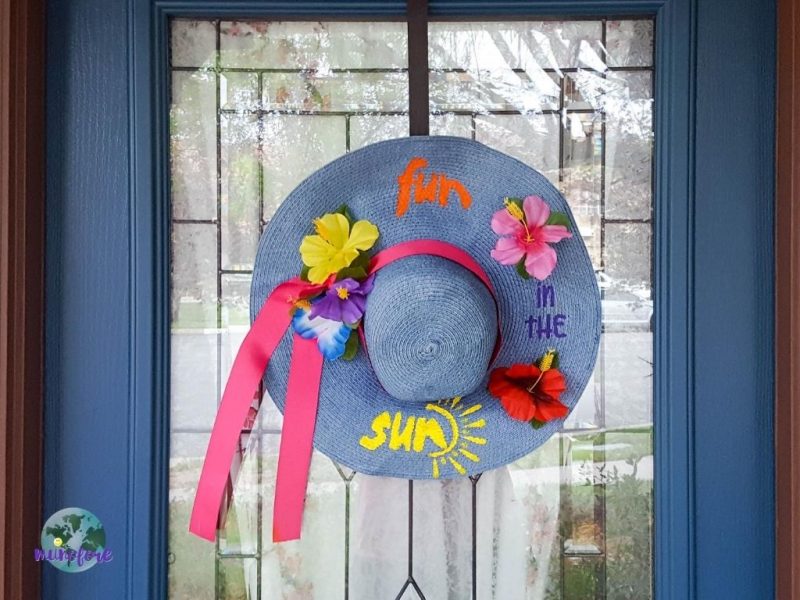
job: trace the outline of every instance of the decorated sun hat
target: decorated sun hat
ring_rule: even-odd
[[[284,417],[274,505],[274,540],[298,538],[312,446],[339,463],[361,473],[415,479],[465,477],[505,465],[533,451],[558,430],[589,382],[597,354],[601,326],[599,293],[590,259],[565,199],[543,175],[515,159],[476,142],[451,137],[412,137],[373,144],[337,159],[303,181],[285,200],[262,235],[254,268],[251,292],[252,327],[236,357],[214,426],[196,496],[190,531],[212,540],[233,455],[261,380]]]

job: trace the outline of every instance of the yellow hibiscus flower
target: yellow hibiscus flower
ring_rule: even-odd
[[[303,263],[309,267],[308,280],[316,284],[322,283],[331,275],[350,265],[360,252],[371,249],[379,235],[377,227],[368,221],[362,220],[355,222],[351,228],[350,223],[344,215],[337,213],[329,213],[314,221],[316,234],[304,237],[299,249]]]

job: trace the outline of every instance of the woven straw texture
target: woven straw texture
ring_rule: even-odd
[[[409,257],[386,267],[376,275],[376,287],[369,296],[364,322],[365,337],[370,361],[381,386],[395,399],[412,403],[432,401],[472,393],[483,381],[497,337],[497,314],[492,296],[482,282],[466,269],[446,259],[430,256]]]
[[[435,257],[409,257],[378,272],[364,322],[369,358],[362,349],[353,361],[325,361],[314,442],[315,448],[342,464],[366,474],[418,479],[472,475],[513,462],[535,449],[558,430],[563,421],[553,421],[536,430],[527,423],[512,420],[486,389],[490,367],[533,362],[549,348],[556,348],[568,388],[560,400],[572,410],[590,379],[598,349],[601,326],[600,297],[591,262],[565,200],[544,176],[515,159],[473,141],[447,137],[413,137],[378,143],[343,156],[311,175],[287,197],[263,233],[256,260],[251,291],[251,319],[277,284],[298,275],[302,264],[298,250],[302,238],[312,232],[312,220],[347,203],[355,218],[375,222],[381,233],[373,253],[409,239],[439,239],[466,250],[486,271],[496,290],[503,344],[494,363],[488,367],[496,329],[493,301],[480,282],[464,268]],[[539,194],[552,209],[569,215],[573,237],[554,244],[559,263],[547,281],[523,280],[512,267],[501,265],[489,256],[498,238],[489,223],[506,196],[520,197]],[[472,206],[464,210],[453,193],[447,206],[412,203],[403,217],[396,217],[398,178],[413,157],[423,157],[429,162],[424,174],[441,173],[464,184],[472,196]],[[291,352],[291,330],[271,358],[264,384],[278,407],[283,410]],[[565,315],[564,337],[539,338],[528,318]],[[447,449],[426,438],[420,424],[433,420],[440,426]],[[537,286],[554,286],[555,306],[537,306]],[[359,441],[369,437],[377,447],[369,450]],[[449,398],[464,395],[455,407]]]

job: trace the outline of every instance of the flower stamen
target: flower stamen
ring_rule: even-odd
[[[554,349],[548,349],[539,361],[538,367],[540,371],[539,375],[533,383],[533,384],[526,389],[533,395],[534,390],[541,380],[545,372],[549,371],[552,367],[555,358],[556,352]]]
[[[336,288],[338,298],[342,300],[347,300],[349,297],[349,291],[344,287],[340,287]]]
[[[524,241],[527,245],[535,241],[526,221],[525,214],[518,204],[508,198],[504,199],[504,204],[508,213],[515,219],[521,223],[525,231]]]
[[[508,198],[504,199],[504,204],[508,212],[512,217],[521,222],[525,225],[525,217],[524,213],[518,204],[514,203]]]
[[[552,366],[554,361],[555,355],[555,349],[548,349],[544,356],[541,359],[538,366],[542,372],[548,371]]]
[[[536,387],[542,379],[544,372],[541,372],[534,382],[529,386],[526,388],[529,393],[533,394]]]

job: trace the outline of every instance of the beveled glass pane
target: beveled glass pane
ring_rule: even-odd
[[[220,209],[221,256],[222,268],[226,270],[251,270],[260,232],[261,165],[259,159],[259,148],[261,133],[261,125],[257,117],[248,114],[242,115],[224,115],[220,119],[221,184]]]
[[[265,221],[269,219],[288,193],[309,175],[346,151],[346,117],[329,115],[321,116],[268,114],[263,119],[264,132],[262,153],[264,198],[263,217]]]
[[[654,34],[654,22],[650,19],[643,20],[607,21],[606,45],[608,56],[608,64],[613,67],[634,66],[651,66],[653,62]]]
[[[603,587],[604,581],[602,568],[603,564],[601,557],[567,557],[563,562],[563,597],[572,600],[594,600],[599,597],[604,599],[606,595]]]
[[[247,273],[226,273],[221,276],[222,292],[221,308],[223,325],[231,331],[242,329],[246,331],[249,327],[249,314],[251,275]]]
[[[527,115],[480,115],[476,118],[475,139],[527,163],[537,165],[537,169],[545,175],[556,185],[559,180],[559,144],[560,129],[559,116],[555,114],[531,114]]]
[[[452,113],[430,115],[430,131],[431,135],[444,135],[469,138],[474,137],[474,126],[472,117],[465,115],[456,115]]]
[[[651,230],[649,224],[641,223],[607,223],[605,229],[605,241],[604,254],[606,267],[604,273],[615,283],[607,288],[606,298],[630,300],[631,295],[641,299],[649,299],[651,264],[650,246]]]
[[[258,562],[257,558],[221,557],[218,563],[217,591],[215,597],[227,600],[251,600],[258,597]]]
[[[275,594],[279,591],[287,597],[341,599],[345,598],[345,544],[347,487],[330,459],[315,452],[312,459],[303,518],[303,535],[300,540],[277,543],[272,543],[272,521],[274,491],[280,435],[270,434],[262,437],[262,530],[261,586]]]
[[[214,75],[204,71],[183,72],[179,71],[172,74],[172,103],[170,113],[170,153],[172,214],[175,219],[212,219],[216,217],[216,129],[215,125],[216,103],[216,88]]]
[[[603,380],[598,372],[603,368],[596,368],[576,406],[564,422],[564,429],[589,430],[602,426],[603,399],[604,395]],[[598,354],[598,362],[602,363],[604,358],[601,335],[601,348]]]
[[[649,219],[652,211],[653,136],[652,125],[652,74],[648,72],[619,72],[614,72],[614,78],[620,82],[620,99],[606,112],[606,213],[609,218],[624,219]]]
[[[403,112],[408,110],[407,90],[408,78],[406,73],[393,73],[268,73],[263,75],[263,105],[266,110],[288,112],[340,112],[344,111],[357,112],[367,111],[380,112]]]
[[[603,150],[603,130],[602,117],[595,113],[581,113],[565,111],[562,123],[562,149],[563,155],[559,188],[569,203],[581,234],[594,264],[599,266],[602,247],[601,198]]]
[[[533,453],[519,460],[508,468],[512,486],[507,485],[508,476],[503,469],[483,474],[478,482],[479,500],[478,516],[484,524],[482,539],[497,539],[497,547],[492,549],[492,558],[503,558],[494,568],[485,549],[478,556],[479,577],[478,590],[485,593],[479,597],[492,597],[491,589],[485,581],[495,567],[502,576],[498,581],[498,590],[504,593],[495,597],[518,597],[536,599],[553,597],[560,598],[561,530],[562,475],[561,464],[562,441],[554,436]]]
[[[220,74],[220,104],[222,109],[240,112],[257,110],[260,106],[260,74],[252,72],[225,71]]]
[[[409,484],[407,480],[381,478],[358,474],[353,478],[351,499],[350,568],[350,590],[352,598],[365,599],[385,596],[396,597],[408,577],[409,503]]]
[[[259,465],[257,457],[259,456],[258,435],[243,434],[240,438],[235,459],[235,480],[231,502],[225,520],[225,527],[219,537],[219,555],[223,557],[247,555],[254,556],[259,552],[261,542],[258,538],[259,514],[261,500],[260,493]]]
[[[282,427],[283,419],[282,414],[270,397],[268,392],[265,391],[261,404],[259,415],[261,430],[268,433],[279,433]]]
[[[349,122],[349,150],[354,150],[375,142],[407,136],[409,132],[409,123],[407,115],[359,115],[350,117]]]
[[[211,67],[215,64],[216,50],[216,28],[213,22],[200,20],[177,19],[172,21],[170,45],[170,62],[172,67],[189,67],[194,68]]]
[[[220,33],[221,63],[223,67],[254,68],[269,70],[280,69],[295,69],[325,71],[332,69],[367,69],[372,68],[403,69],[407,67],[406,27],[404,23],[370,22],[271,22],[261,21],[247,22],[221,22]]]
[[[613,453],[614,470],[607,483],[606,514],[607,557],[606,570],[606,585],[608,598],[630,598],[635,591],[652,589],[651,555],[652,551],[652,522],[640,516],[652,513],[653,507],[652,489],[653,477],[652,443],[651,430],[645,427],[631,428],[607,435],[606,440],[609,454]]]
[[[442,69],[465,69],[469,71],[519,69],[526,71],[575,67],[592,67],[603,64],[601,38],[603,24],[599,21],[561,21],[529,22],[513,21],[509,22],[462,22],[431,23],[429,30],[429,64],[434,71]]]
[[[217,335],[204,329],[188,327],[184,329],[173,328],[170,340],[171,345],[170,414],[172,430],[203,429],[213,420],[217,410],[220,385],[219,374],[215,366],[217,351]]]
[[[606,376],[604,382],[605,406],[605,423],[610,428],[616,428],[647,425],[653,421],[652,404],[653,351],[652,337],[649,332],[652,313],[652,304],[641,301],[631,300],[625,308],[626,314],[615,323],[606,322],[606,332],[603,337],[603,346]]]
[[[472,513],[471,509],[472,483],[468,478],[444,481],[417,481],[414,485],[414,533],[413,538],[415,557],[414,577],[426,596],[470,598],[472,586],[471,566],[472,562],[471,535]],[[442,577],[442,573],[447,573],[448,577]]]
[[[168,593],[170,598],[195,598],[207,600],[215,600],[215,546],[189,533],[188,523],[195,491],[208,439],[208,434],[190,434],[172,433],[170,447],[169,492],[168,571]]]
[[[531,73],[522,73],[507,69],[469,72],[449,71],[432,72],[430,80],[431,108],[437,111],[458,111],[481,112],[508,110],[527,112],[558,108],[560,88],[554,80],[556,75],[537,69]]]
[[[172,244],[174,249],[171,270],[171,307],[172,329],[195,329],[212,328],[217,326],[217,296],[216,275],[218,270],[216,228],[213,224],[173,223]]]

